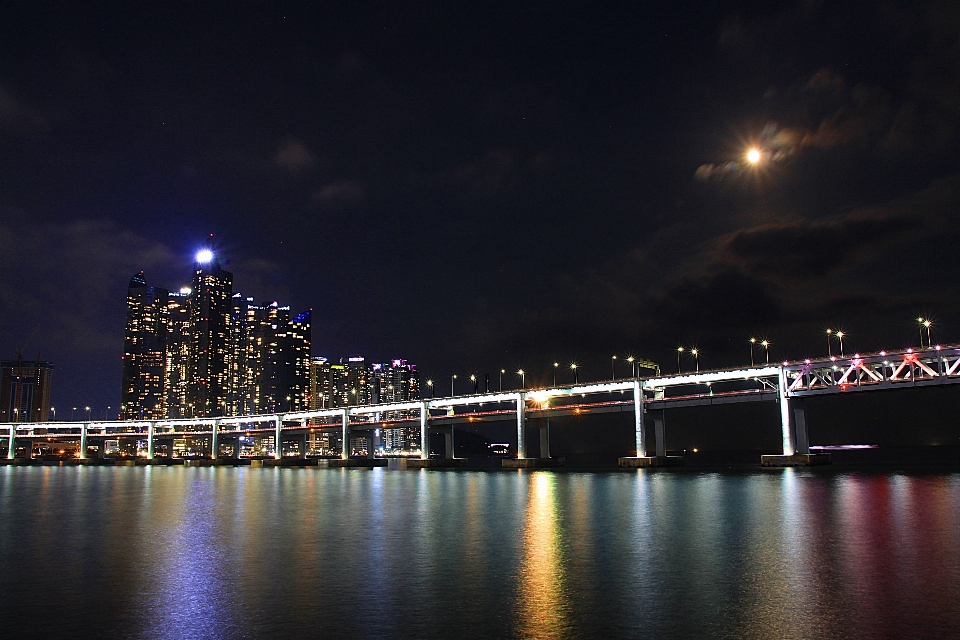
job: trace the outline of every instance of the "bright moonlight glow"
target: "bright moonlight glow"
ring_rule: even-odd
[[[207,248],[202,250],[198,251],[195,257],[197,263],[201,264],[205,264],[211,262],[213,258],[213,252]]]
[[[760,151],[756,149],[750,149],[747,154],[747,158],[750,163],[755,164],[760,161]]]

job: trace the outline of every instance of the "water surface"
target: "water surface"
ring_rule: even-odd
[[[4,467],[0,469],[0,607],[8,637],[87,635],[146,638],[361,637],[365,638],[636,637],[955,637],[960,621],[960,475],[817,473],[789,470],[749,473],[675,472],[459,472],[321,469]]]

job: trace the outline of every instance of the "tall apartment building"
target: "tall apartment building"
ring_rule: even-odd
[[[215,253],[211,251],[200,251],[194,270],[189,304],[190,334],[188,339],[189,377],[187,384],[187,404],[192,416],[201,417],[223,416],[228,414],[230,363],[233,355],[230,328],[232,316],[232,273],[222,270]]]
[[[164,381],[167,337],[169,324],[168,297],[169,292],[164,288],[147,286],[143,270],[132,277],[128,287],[122,378],[123,382],[121,398],[120,415],[122,419],[156,419],[165,417]]]
[[[50,394],[54,364],[43,361],[24,361],[21,355],[15,360],[0,361],[0,422],[43,422],[48,421],[50,409]]]
[[[212,250],[199,252],[191,285],[174,292],[147,285],[142,272],[133,276],[128,291],[121,415],[126,419],[149,419],[228,416],[306,409],[310,400],[311,311],[291,317],[289,308],[276,304],[258,305],[251,299],[232,292],[232,274],[223,270]]]
[[[330,379],[331,401],[333,407],[353,406],[370,404],[372,391],[370,383],[371,372],[367,365],[364,357],[357,355],[340,358],[340,363],[330,367]]]
[[[319,356],[313,356],[310,361],[310,389],[308,407],[311,410],[315,410],[332,408],[331,389],[331,364],[326,357]]]
[[[238,294],[234,295],[232,333],[234,341],[234,358],[231,364],[231,407],[233,416],[307,409],[309,405],[310,379],[311,311],[290,318],[290,309],[275,302],[266,305],[257,305],[252,298],[243,298]]]
[[[177,292],[169,292],[167,299],[167,313],[168,325],[165,358],[164,392],[166,417],[175,419],[191,417],[193,413],[188,403],[188,384],[190,377],[190,337],[191,333],[190,312],[191,288],[184,286]]]

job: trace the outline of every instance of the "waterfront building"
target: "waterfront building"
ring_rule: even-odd
[[[19,354],[17,359],[0,361],[0,422],[48,422],[50,410],[50,392],[54,367],[52,363],[38,360],[25,362]]]
[[[371,393],[374,404],[408,402],[420,399],[419,374],[415,366],[402,359],[395,359],[388,363],[374,363],[371,368]],[[380,441],[384,452],[388,454],[402,454],[420,450],[419,426],[402,426],[392,427],[384,425]],[[404,420],[419,416],[418,410],[388,411],[381,417],[386,420]]]
[[[184,286],[177,292],[170,292],[167,297],[167,317],[168,325],[166,341],[164,381],[164,392],[166,417],[173,419],[191,417],[193,413],[188,403],[188,383],[190,375],[190,295],[192,291],[190,287]]]
[[[331,389],[332,403],[334,407],[353,406],[371,404],[371,387],[370,382],[371,372],[363,356],[355,355],[340,358],[340,364],[331,366]]]
[[[316,356],[310,359],[310,389],[308,399],[308,406],[310,410],[326,409],[331,407],[331,364],[326,357]]]
[[[162,418],[166,416],[164,392],[166,345],[169,321],[168,290],[159,287],[147,286],[143,270],[132,277],[128,286],[122,374],[122,387],[120,417],[129,420]]]
[[[230,372],[230,362],[232,355],[230,327],[232,316],[232,273],[222,270],[216,254],[207,250],[199,252],[192,280],[189,309],[190,323],[190,334],[188,338],[189,378],[187,382],[187,402],[191,415],[197,417],[213,417],[226,415],[228,411]]]
[[[252,298],[232,293],[232,274],[222,269],[215,253],[208,249],[198,252],[191,285],[174,292],[147,285],[142,271],[132,278],[128,290],[121,416],[126,419],[146,419],[210,417],[269,413],[309,408],[311,386],[310,356],[312,310],[292,317],[289,308],[276,303],[257,305]]]
[[[232,305],[232,334],[233,354],[230,365],[230,414],[235,415],[257,414],[306,409],[308,405],[308,394],[311,387],[309,358],[311,346],[311,310],[290,318],[290,307],[273,302],[266,305],[257,305],[252,297],[244,298],[236,293]]]

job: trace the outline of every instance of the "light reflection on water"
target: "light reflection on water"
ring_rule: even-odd
[[[19,636],[68,635],[144,638],[240,638],[272,634],[285,637],[630,637],[952,637],[960,622],[960,475],[849,474],[797,471],[745,474],[670,472],[609,473],[370,471],[329,469],[95,468],[0,468],[0,612]]]

